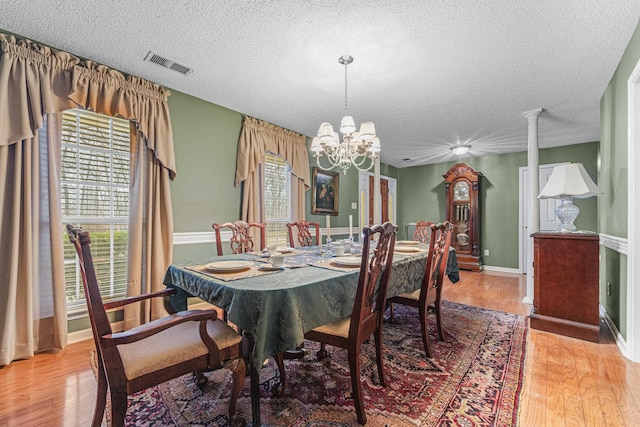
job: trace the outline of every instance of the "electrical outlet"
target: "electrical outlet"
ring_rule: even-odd
[[[357,202],[352,202],[351,205],[351,209],[353,210],[357,210],[358,206],[357,207]]]
[[[490,257],[490,253],[489,249],[485,249],[484,252],[484,256],[488,257],[489,255]]]
[[[607,291],[607,296],[612,296],[612,287],[611,282],[607,282],[606,293]]]

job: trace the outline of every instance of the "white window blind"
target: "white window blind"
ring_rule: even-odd
[[[287,222],[291,222],[291,168],[282,157],[270,153],[265,154],[264,171],[264,192],[265,214],[267,227],[266,234],[267,245],[284,245],[288,246],[289,242],[288,237]]]
[[[90,232],[93,259],[103,299],[117,298],[125,295],[127,278],[127,254],[129,199],[130,141],[129,121],[78,109],[63,112],[62,133],[61,199],[63,225],[69,223],[79,225]],[[68,311],[85,307],[84,294],[74,248],[65,237],[64,255],[65,259],[65,279]]]

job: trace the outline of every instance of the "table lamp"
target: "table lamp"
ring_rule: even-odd
[[[591,179],[581,163],[572,163],[555,167],[547,183],[539,195],[538,199],[555,198],[560,199],[562,203],[554,210],[560,221],[557,231],[565,233],[574,232],[576,228],[573,223],[579,213],[579,208],[573,204],[573,197],[584,198],[602,195],[602,192]]]

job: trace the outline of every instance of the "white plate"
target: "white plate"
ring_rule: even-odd
[[[294,249],[290,247],[277,247],[277,252],[284,253],[290,253],[294,251]]]
[[[270,264],[266,264],[259,267],[259,270],[266,271],[271,271],[284,270],[284,267],[275,267]]]
[[[219,261],[210,263],[205,266],[209,271],[224,273],[241,271],[249,268],[254,264],[250,261],[239,261],[229,260],[227,261]]]
[[[396,244],[400,246],[415,246],[420,244],[420,242],[419,241],[409,240],[401,240],[396,242]]]
[[[393,249],[398,252],[411,253],[415,253],[422,252],[423,250],[414,246],[397,246]]]
[[[360,257],[356,257],[350,256],[352,257],[339,257],[332,260],[331,262],[339,266],[352,267],[359,267],[361,264],[362,260]]]

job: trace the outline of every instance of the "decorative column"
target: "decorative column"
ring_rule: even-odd
[[[526,236],[527,234],[526,284],[526,294],[523,300],[524,303],[533,304],[534,290],[534,277],[533,263],[534,241],[530,234],[538,232],[540,227],[540,221],[539,217],[540,205],[538,197],[539,191],[539,152],[538,129],[538,120],[543,108],[536,109],[524,112],[524,116],[528,122],[528,163],[529,185],[529,200],[525,200],[529,210]]]

